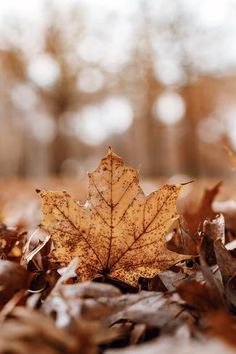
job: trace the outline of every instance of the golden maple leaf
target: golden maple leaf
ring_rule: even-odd
[[[176,202],[181,186],[173,185],[166,185],[146,197],[138,184],[138,171],[125,165],[123,159],[109,149],[108,153],[101,161],[98,167],[93,173],[89,173],[89,197],[84,206],[76,202],[67,192],[39,191],[42,202],[42,210],[44,217],[42,223],[43,227],[50,233],[56,249],[51,253],[51,260],[62,265],[68,264],[74,257],[78,256],[80,261],[78,271],[81,280],[89,280],[100,274],[107,275],[136,286],[140,276],[148,278],[152,277],[185,257],[168,250],[165,245],[166,234],[178,216],[176,208]]]

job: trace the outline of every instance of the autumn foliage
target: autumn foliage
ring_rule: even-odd
[[[176,202],[181,186],[167,185],[146,197],[138,184],[137,170],[126,166],[121,158],[110,150],[94,172],[89,174],[89,198],[84,205],[79,204],[65,192],[40,191],[39,194],[42,199],[43,204],[42,208],[44,216],[42,225],[52,236],[55,247],[50,260],[58,262],[61,266],[69,263],[77,255],[80,261],[78,272],[80,280],[91,280],[98,274],[106,275],[123,281],[135,286],[140,276],[148,278],[154,276],[163,270],[180,261],[183,257],[168,250],[165,246],[165,238],[171,227],[178,217],[176,207]]]
[[[137,170],[126,165],[122,159],[110,149],[93,173],[89,173],[88,197],[85,202],[78,202],[64,191],[37,190],[41,202],[42,220],[38,228],[31,230],[29,217],[21,220],[13,230],[2,224],[0,228],[0,319],[1,323],[0,344],[0,353],[28,354],[33,352],[41,354],[76,353],[86,354],[103,353],[110,354],[159,353],[183,353],[185,349],[191,354],[199,353],[206,349],[210,353],[222,353],[230,354],[235,352],[236,304],[235,281],[236,269],[235,238],[236,230],[228,225],[226,208],[224,214],[214,211],[213,202],[219,193],[221,182],[205,191],[201,200],[193,212],[187,208],[178,214],[177,203],[184,185],[165,185],[146,196],[140,186]]]

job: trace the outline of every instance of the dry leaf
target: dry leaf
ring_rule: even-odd
[[[51,256],[51,260],[62,265],[68,264],[72,258],[78,256],[80,261],[78,272],[81,281],[92,279],[98,274],[115,278],[133,285],[137,286],[139,277],[152,277],[162,270],[185,258],[166,249],[165,240],[167,233],[177,218],[176,201],[181,187],[174,185],[166,185],[146,197],[138,183],[138,174],[136,170],[125,165],[123,159],[109,149],[108,153],[101,161],[98,167],[94,172],[89,174],[89,198],[84,205],[78,204],[67,192],[38,191],[43,202],[42,209],[44,216],[42,224],[49,232],[55,245],[55,249]]]
[[[96,298],[103,297],[112,298],[121,295],[121,293],[119,289],[109,284],[104,283],[100,283],[88,281],[82,283],[61,285],[61,294],[62,292],[64,298]]]
[[[203,236],[202,231],[204,221],[208,218],[211,219],[215,217],[217,213],[212,209],[212,204],[215,198],[219,191],[222,182],[220,182],[211,189],[206,189],[199,205],[195,212],[189,212],[189,208],[185,210],[183,214],[180,218],[180,225],[179,229],[176,229],[168,243],[168,248],[173,251],[183,254],[190,255],[198,255]]]
[[[144,324],[150,328],[162,328],[175,319],[176,315],[182,311],[181,307],[176,303],[171,295],[163,295],[162,293],[154,292],[142,291],[136,294],[121,294],[118,289],[110,285],[93,282],[86,282],[77,284],[61,286],[60,291],[49,296],[44,303],[42,308],[45,314],[49,315],[53,314],[56,319],[56,324],[60,326],[68,325],[73,318],[85,318],[91,320],[100,320],[108,326],[124,321],[130,321],[134,323],[139,323]]]
[[[64,285],[62,284],[54,290],[50,294],[45,301],[42,307],[43,311],[48,315],[54,315],[56,324],[61,327],[66,326],[71,323],[72,319],[82,317],[91,320],[101,320],[105,318],[117,309],[118,304],[116,300],[113,301],[113,298],[120,298],[121,292],[117,288],[109,284],[88,281],[86,282],[68,285],[69,284]],[[123,302],[121,306],[125,306]]]
[[[195,213],[191,213],[187,209],[183,215],[183,217],[182,224],[184,228],[190,235],[194,235],[199,229],[201,229],[203,222],[208,218],[212,218],[216,216],[216,214],[213,210],[212,208],[212,204],[216,196],[219,192],[219,190],[222,184],[222,182],[218,182],[212,189],[206,189],[203,196],[201,201]]]
[[[117,337],[117,333],[116,333],[110,329],[102,327],[97,323],[90,323],[81,320],[73,323],[73,325],[68,329],[57,328],[52,320],[41,313],[21,307],[16,307],[13,312],[11,318],[6,320],[1,326],[0,341],[0,353],[3,354],[9,353],[16,354],[28,354],[32,353],[39,354],[45,353],[56,354],[62,354],[66,353],[75,354],[98,354],[98,346],[104,343],[107,343]]]
[[[183,229],[181,225],[180,226],[180,227],[174,230],[170,235],[170,239],[168,240],[167,245],[168,249],[174,252],[179,252],[177,253],[195,256],[198,255],[198,247],[200,244],[202,240],[202,238],[201,234],[197,233],[193,235],[191,235]]]
[[[203,224],[203,237],[201,246],[201,251],[200,251],[204,256],[206,261],[209,266],[216,264],[216,260],[214,246],[214,242],[218,239],[220,239],[224,244],[225,242],[225,222],[224,217],[221,213],[214,218],[215,219],[209,220],[211,219],[206,219]]]
[[[214,246],[217,262],[218,265],[222,276],[223,282],[224,284],[228,284],[227,283],[231,277],[235,276],[236,272],[236,260],[225,247],[222,243],[220,239],[219,239],[214,242]]]
[[[236,290],[235,286],[236,282],[236,258],[232,256],[222,243],[221,240],[216,240],[214,243],[215,251],[217,262],[218,265],[220,270],[223,282],[225,289],[225,296],[230,307],[233,307],[233,311],[235,311],[236,307]]]
[[[183,282],[178,286],[177,291],[178,293],[188,306],[190,306],[195,309],[197,309],[200,313],[204,313],[214,311],[219,308],[217,300],[216,299],[216,295],[209,289],[207,285],[196,281],[197,280],[191,280]]]
[[[205,283],[208,289],[209,296],[211,297],[213,307],[220,309],[221,308],[225,308],[225,304],[224,291],[222,283],[215,273],[212,272],[212,270],[207,263],[205,258],[204,251],[203,253],[201,248],[200,253],[200,259],[202,274],[205,280]]]
[[[206,219],[203,224],[203,231],[205,235],[209,235],[207,236],[213,240],[213,241],[219,239],[223,242],[221,243],[225,243],[225,222],[224,217],[222,214],[218,214],[216,217],[211,220],[210,219]]]
[[[170,295],[163,295],[163,293],[142,291],[137,294],[126,294],[119,297],[113,297],[111,300],[107,299],[107,303],[113,310],[113,314],[109,317],[107,317],[106,323],[110,325],[113,323],[124,320],[130,321],[134,323],[141,323],[145,325],[150,328],[162,328],[166,326],[175,320],[177,316],[182,310],[182,309],[178,303],[174,301],[174,297]]]
[[[70,263],[63,271],[63,272],[53,288],[50,295],[58,291],[64,283],[65,283],[70,279],[74,278],[76,275],[76,271],[78,267],[79,261],[78,257],[75,257]]]
[[[198,338],[198,340],[191,338],[188,327],[186,326],[181,326],[173,336],[166,335],[159,338],[140,345],[135,345],[122,349],[112,349],[105,351],[105,354],[163,354],[167,353],[182,354],[199,354],[205,352],[209,354],[235,354],[235,348],[219,340],[218,337],[208,338]]]

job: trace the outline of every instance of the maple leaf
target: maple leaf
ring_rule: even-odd
[[[80,263],[77,271],[82,281],[92,279],[99,274],[120,280],[137,287],[139,277],[153,277],[162,270],[167,268],[185,257],[167,250],[165,237],[173,223],[178,217],[176,206],[176,202],[181,186],[173,185],[166,185],[146,197],[138,183],[138,172],[133,168],[126,166],[122,158],[109,149],[108,153],[101,161],[98,167],[93,173],[89,173],[89,198],[84,205],[79,204],[66,192],[38,191],[42,201],[42,211],[44,216],[42,225],[51,235],[55,248],[51,255],[51,260],[62,265],[68,264],[74,257],[78,256]]]

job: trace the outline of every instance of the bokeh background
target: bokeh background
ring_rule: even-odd
[[[36,177],[57,175],[64,176],[84,176],[85,172],[95,167],[110,145],[131,164],[141,169],[143,177],[182,175],[204,177],[230,175],[230,169],[223,146],[227,141],[236,150],[236,0],[50,0],[8,0],[0,2],[0,176]]]

